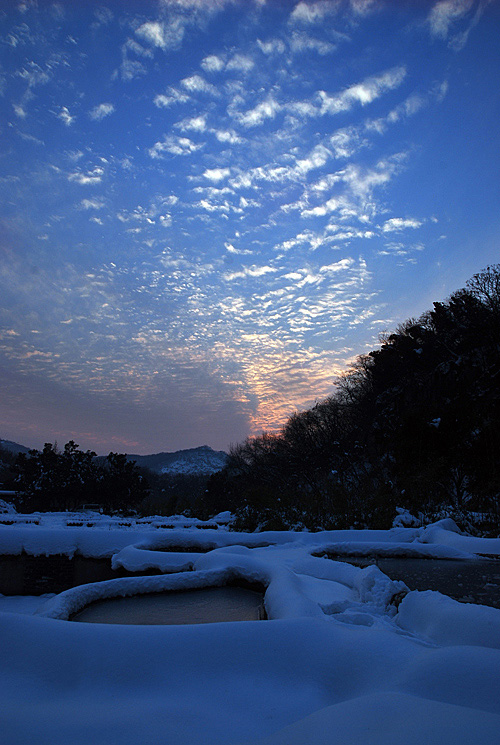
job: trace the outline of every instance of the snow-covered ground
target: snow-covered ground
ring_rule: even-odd
[[[361,568],[320,557],[322,553],[446,557],[457,561],[483,554],[500,556],[500,539],[479,539],[461,535],[452,521],[445,520],[425,528],[396,528],[386,531],[273,532],[243,535],[226,530],[227,516],[221,517],[218,529],[194,527],[200,522],[179,518],[157,519],[173,528],[156,528],[157,522],[113,520],[100,515],[83,519],[66,515],[39,516],[37,522],[25,523],[17,514],[11,525],[0,525],[0,554],[58,554],[112,557],[112,565],[133,571],[160,570],[166,574],[147,577],[129,577],[75,587],[58,595],[33,598],[0,597],[0,730],[4,745],[137,745],[224,745],[424,745],[500,745],[500,610],[457,602],[437,592],[410,592],[404,596],[404,584],[390,580],[375,566]],[[266,585],[265,604],[269,620],[177,626],[133,626],[74,623],[65,619],[89,602],[99,598],[217,585],[240,578]]]

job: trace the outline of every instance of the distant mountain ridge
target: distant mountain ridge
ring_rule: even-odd
[[[170,452],[165,452],[149,455],[143,455],[127,454],[127,460],[135,461],[138,466],[147,468],[159,474],[179,474],[194,475],[199,474],[208,475],[222,469],[226,464],[229,455],[223,451],[215,451],[208,446],[199,446],[201,447]]]
[[[224,451],[215,451],[208,446],[201,446],[196,448],[180,450],[173,452],[164,452],[148,455],[127,454],[127,460],[136,462],[138,466],[147,468],[159,474],[209,475],[222,469],[226,464],[228,456]],[[16,455],[20,453],[29,453],[30,449],[12,441],[0,439],[0,447]],[[103,455],[98,457],[102,459]]]
[[[24,446],[14,442],[7,440],[0,439],[0,447],[16,455],[20,453],[25,453],[25,454],[29,453],[30,449]]]

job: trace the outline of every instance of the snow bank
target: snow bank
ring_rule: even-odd
[[[500,556],[500,538],[497,539],[473,537],[460,534],[459,529],[451,518],[447,518],[428,526],[422,530],[419,537],[419,541],[453,548],[459,551],[468,551],[472,553],[496,556]]]
[[[464,543],[461,549],[453,546],[441,545],[426,545],[416,540],[411,543],[401,543],[395,541],[391,543],[370,541],[362,542],[349,541],[337,543],[327,543],[319,549],[333,556],[344,557],[367,557],[390,558],[415,558],[438,559],[473,559],[476,554],[470,553],[472,546]],[[465,546],[469,546],[469,550],[465,550]]]
[[[34,556],[65,555],[71,558],[76,554],[94,558],[109,558],[126,546],[133,542],[130,535],[125,532],[104,530],[96,527],[91,529],[81,527],[71,528],[48,528],[35,525],[31,526],[0,526],[0,554],[7,555],[19,555],[23,552]]]
[[[500,610],[491,607],[460,603],[438,592],[430,591],[419,592],[415,591],[407,594],[400,605],[396,621],[399,627],[442,645],[469,645],[489,647],[500,649]]]
[[[106,581],[77,586],[57,595],[45,603],[36,611],[36,615],[46,618],[67,620],[74,614],[90,603],[100,600],[117,597],[125,597],[142,594],[178,590],[197,589],[205,587],[223,585],[231,578],[228,571],[221,570],[193,573],[146,577],[131,577],[114,579]]]
[[[89,515],[62,513],[39,513],[28,516],[15,515],[15,525],[0,525],[0,555],[18,555],[24,552],[31,555],[63,554],[70,557],[76,554],[96,558],[109,558],[128,546],[154,551],[174,549],[207,551],[217,547],[241,545],[254,548],[272,545],[283,546],[290,544],[304,546],[342,556],[402,556],[451,559],[468,558],[475,554],[500,555],[500,539],[474,538],[460,534],[454,522],[448,519],[423,528],[393,528],[389,530],[338,530],[313,533],[286,531],[271,531],[260,533],[237,533],[226,530],[228,514],[221,514],[221,523],[217,529],[206,528],[212,524],[179,516],[164,518],[150,518],[141,520],[114,518],[102,515]]]

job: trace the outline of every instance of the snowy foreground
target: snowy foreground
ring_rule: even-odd
[[[112,558],[113,566],[133,571],[161,570],[165,574],[148,577],[129,577],[76,587],[53,597],[0,597],[0,729],[3,745],[223,745],[425,745],[500,745],[500,609],[457,602],[437,592],[410,592],[400,599],[405,586],[386,577],[376,566],[361,568],[313,555],[327,551],[340,555],[423,556],[457,560],[483,554],[500,556],[500,540],[463,537],[450,519],[425,528],[395,528],[389,531],[333,531],[313,534],[289,532],[238,534],[224,528],[199,530],[197,521],[174,520],[173,528],[160,529],[154,521],[122,523],[98,516],[68,523],[67,516],[45,516],[29,524],[18,515],[9,524],[0,525],[0,554],[62,554]],[[99,598],[223,584],[239,578],[266,585],[265,604],[269,620],[180,626],[131,626],[76,623],[66,620],[79,609]]]

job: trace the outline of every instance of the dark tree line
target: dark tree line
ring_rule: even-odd
[[[141,514],[148,515],[194,515],[195,507],[201,499],[207,487],[208,476],[204,474],[164,473],[159,474],[148,469],[144,469],[151,489],[150,493],[141,503],[139,507]]]
[[[149,494],[149,483],[133,462],[128,461],[125,454],[110,453],[106,458],[97,459],[94,451],[81,451],[74,441],[69,441],[62,450],[50,443],[46,443],[42,451],[31,450],[28,455],[20,453],[11,466],[14,487],[18,494],[16,506],[24,512],[74,510],[86,503],[97,503],[110,512],[127,512],[136,508]]]
[[[465,287],[417,319],[410,319],[381,340],[380,348],[358,358],[350,370],[337,381],[335,394],[309,410],[292,415],[278,435],[264,434],[233,447],[226,468],[212,477],[199,505],[207,516],[226,508],[237,513],[239,526],[250,529],[304,526],[311,529],[357,526],[389,527],[398,507],[404,507],[415,513],[436,514],[445,509],[458,516],[478,510],[496,515],[498,526],[500,481],[500,265],[495,265],[474,276]]]

